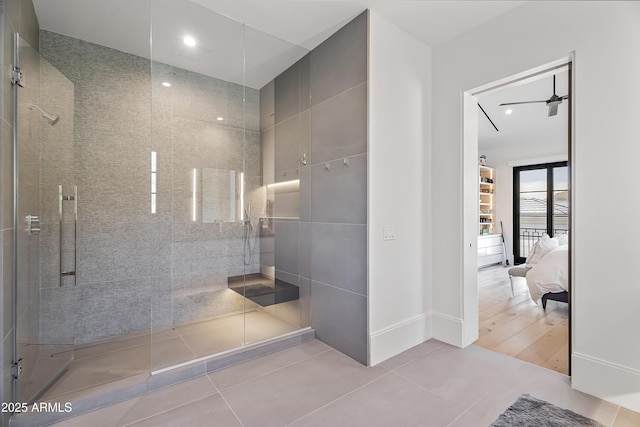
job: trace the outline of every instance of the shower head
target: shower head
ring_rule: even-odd
[[[31,102],[29,108],[31,109],[35,109],[40,112],[42,116],[48,120],[48,121],[52,126],[56,124],[59,120],[59,116],[54,114],[51,114],[43,110],[43,109],[36,105]]]

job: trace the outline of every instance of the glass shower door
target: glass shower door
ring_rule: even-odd
[[[40,398],[63,373],[73,358],[74,328],[74,311],[61,309],[75,296],[75,247],[77,208],[77,192],[74,186],[74,157],[73,134],[74,88],[70,80],[48,62],[20,36],[16,33],[14,65],[16,70],[13,87],[14,93],[14,203],[15,285],[13,323],[15,327],[14,365],[13,378],[14,401],[30,402]]]

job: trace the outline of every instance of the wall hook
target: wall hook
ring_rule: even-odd
[[[329,163],[324,163],[324,169],[328,172],[330,171],[330,167]]]
[[[301,160],[303,165],[307,165],[306,153],[303,153],[302,158]]]
[[[343,159],[343,166],[346,167],[350,167],[349,160],[347,159]]]

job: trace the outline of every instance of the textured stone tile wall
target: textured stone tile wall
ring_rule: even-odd
[[[255,240],[251,243],[255,252],[253,265],[245,266],[243,260],[244,228],[240,222],[202,223],[202,168],[245,171],[248,200],[261,205],[262,193],[258,190],[260,173],[259,93],[255,90],[58,34],[41,31],[41,53],[73,82],[75,91],[74,168],[79,194],[78,280],[75,292],[53,299],[42,315],[55,327],[54,312],[65,307],[76,312],[75,343],[84,343],[127,333],[215,316],[246,308],[243,299],[229,296],[226,277],[259,270],[259,251]],[[157,152],[157,213],[151,213],[151,151]],[[197,172],[196,218],[193,222],[193,168]],[[53,267],[44,262],[43,271],[50,271]],[[160,85],[164,81],[171,81],[170,89]],[[55,246],[44,250],[54,252]]]

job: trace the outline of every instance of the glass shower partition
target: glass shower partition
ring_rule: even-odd
[[[274,78],[307,53],[304,49],[263,33],[188,0],[157,0],[151,4],[152,40],[152,149],[150,155],[150,210],[160,223],[165,223],[171,234],[171,278],[165,285],[159,286],[152,305],[152,372],[161,372],[172,367],[259,342],[294,331],[308,325],[308,315],[302,314],[299,290],[299,185],[280,189],[278,202],[270,185],[283,180],[275,176]],[[277,210],[279,206],[287,211],[287,218],[278,223]],[[297,164],[288,172],[294,181],[299,173]],[[297,141],[293,157],[298,158]]]
[[[152,374],[291,333],[309,325],[310,253],[310,138],[309,63],[308,51],[218,14],[189,0],[132,0],[105,19],[105,28],[119,29],[137,11],[150,20],[134,26],[139,39],[119,49],[41,29],[39,53],[17,35],[15,63],[24,77],[14,85],[15,100],[16,188],[15,236],[17,291],[15,295],[16,355],[15,401],[35,400],[64,401],[95,387],[112,388],[136,375],[142,381]]]
[[[74,84],[43,57],[19,35],[15,33],[13,86],[14,94],[14,138],[15,222],[16,278],[14,310],[15,342],[13,360],[17,362],[12,373],[14,377],[14,402],[31,402],[37,399],[62,375],[74,356],[75,312],[61,308],[75,299],[77,193],[75,189],[74,144]]]
[[[258,142],[247,140],[245,116],[245,97],[257,107],[257,97],[245,92],[244,75],[243,25],[187,0],[158,0],[151,3],[152,41],[151,61],[152,113],[152,136],[149,208],[154,221],[166,224],[170,234],[171,273],[153,298],[152,313],[152,371],[157,371],[243,345],[245,300],[242,296],[246,261],[253,264],[255,246],[252,229],[258,226],[251,219],[251,200],[246,197],[246,174],[247,152],[259,150]]]

